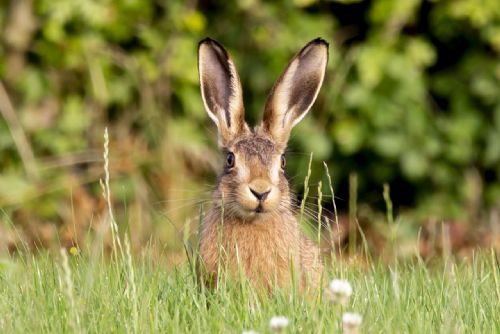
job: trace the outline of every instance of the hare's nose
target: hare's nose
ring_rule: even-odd
[[[258,192],[251,188],[250,189],[251,193],[260,201],[264,201],[266,199],[270,192],[270,190],[263,192]]]

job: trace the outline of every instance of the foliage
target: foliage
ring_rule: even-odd
[[[197,204],[209,199],[208,189],[220,164],[211,125],[200,101],[196,63],[196,43],[207,34],[223,43],[233,55],[243,83],[248,121],[258,121],[268,91],[292,55],[308,41],[320,35],[331,42],[328,74],[319,98],[309,116],[293,132],[288,161],[292,180],[302,180],[307,170],[308,154],[314,151],[313,178],[322,178],[322,160],[330,163],[340,210],[347,209],[349,173],[358,174],[360,201],[376,209],[383,208],[382,183],[390,183],[396,209],[415,208],[413,232],[424,219],[458,219],[469,223],[480,221],[487,211],[500,205],[500,8],[495,0],[412,1],[330,1],[302,0],[271,2],[255,0],[228,1],[88,0],[14,0],[0,5],[0,74],[1,79],[0,96],[0,205],[3,209],[2,221],[13,223],[42,244],[49,244],[59,236],[66,243],[74,243],[104,210],[98,179],[102,177],[101,148],[103,128],[109,126],[111,137],[111,172],[116,203],[127,209],[134,243],[143,243],[153,232],[173,247],[179,245],[164,212],[178,229],[195,229]]]

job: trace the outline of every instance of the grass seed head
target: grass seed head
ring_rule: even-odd
[[[285,328],[289,325],[289,321],[286,317],[282,316],[276,316],[271,318],[269,325],[272,331],[276,333],[280,333],[284,331]]]
[[[347,313],[347,312],[343,314],[342,319],[343,333],[346,334],[355,334],[359,332],[359,328],[362,322],[362,316],[356,313]]]
[[[330,301],[334,303],[342,305],[346,305],[350,296],[352,295],[352,287],[350,283],[345,280],[335,279],[330,282],[327,293],[327,295]]]

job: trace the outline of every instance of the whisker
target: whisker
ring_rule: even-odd
[[[200,207],[198,206],[211,202],[208,200],[206,201],[200,201],[193,203],[189,203],[185,204],[170,208],[164,209],[156,209],[160,212],[171,214],[174,212],[177,212],[183,209],[191,207]]]
[[[152,203],[151,204],[151,205],[156,206],[163,204],[175,203],[184,202],[189,202],[208,201],[212,199],[213,198],[187,198],[181,199],[183,198],[178,198],[176,199],[172,199],[156,201]]]

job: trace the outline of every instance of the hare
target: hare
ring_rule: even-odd
[[[262,122],[252,130],[245,122],[242,88],[234,64],[223,46],[214,40],[207,38],[198,43],[198,66],[202,98],[206,111],[218,128],[218,143],[225,155],[224,167],[213,195],[213,206],[204,218],[200,233],[200,255],[204,279],[216,284],[219,268],[226,270],[233,276],[243,273],[251,283],[271,290],[275,285],[286,289],[295,280],[301,288],[318,285],[323,269],[319,249],[316,245],[301,234],[298,220],[294,213],[288,182],[285,176],[285,150],[291,130],[307,113],[316,99],[324,78],[328,59],[328,43],[320,38],[311,41],[294,56],[272,89],[265,106]]]

